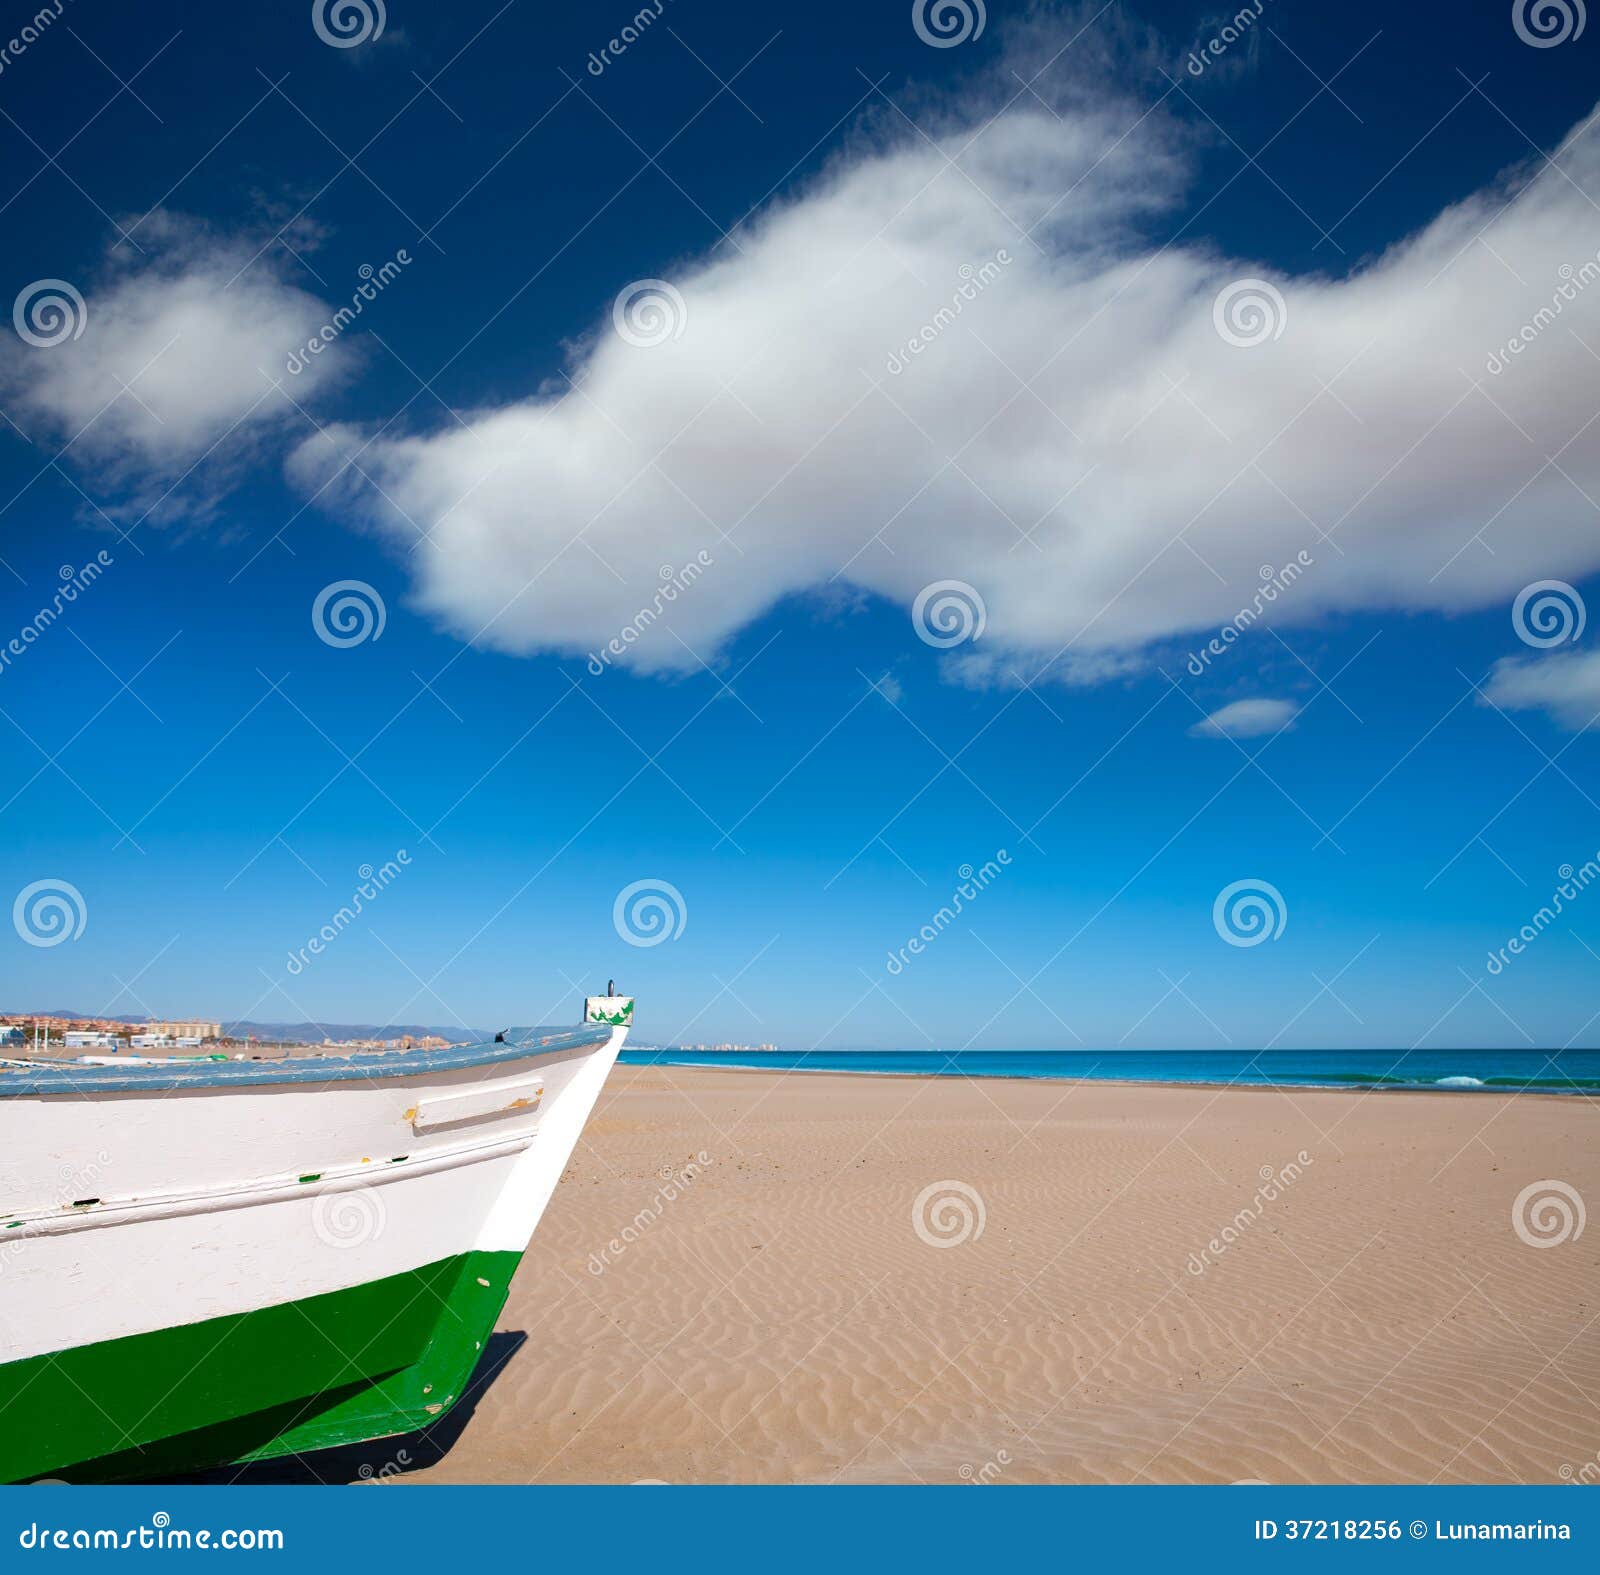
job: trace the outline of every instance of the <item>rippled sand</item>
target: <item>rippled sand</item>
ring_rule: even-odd
[[[1514,1229],[1513,1204],[1530,1183],[1557,1179],[1600,1207],[1600,1107],[1588,1100],[1497,1095],[1256,1091],[619,1068],[511,1292],[492,1359],[502,1365],[421,1479],[468,1482],[1233,1482],[1556,1482],[1597,1459],[1600,1429],[1600,1227],[1536,1248]],[[1562,1235],[1560,1194],[1523,1226],[1533,1240]],[[700,1169],[668,1190],[662,1177]]]

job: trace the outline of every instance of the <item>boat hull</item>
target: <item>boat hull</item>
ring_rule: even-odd
[[[459,1399],[493,1331],[518,1264],[619,1049],[626,1029],[604,1027],[494,1048],[492,1056],[441,1058],[403,1076],[368,1066],[359,1077],[246,1082],[151,1088],[130,1073],[86,1094],[43,1091],[0,1099],[0,1480],[124,1480],[261,1459],[408,1432],[437,1422]]]
[[[198,1471],[373,1440],[428,1427],[449,1411],[463,1392],[495,1326],[521,1254],[475,1252],[361,1285],[255,1311],[113,1339],[0,1368],[0,1381],[16,1395],[0,1444],[0,1476],[9,1481],[33,1480],[47,1473],[72,1481],[119,1481]]]

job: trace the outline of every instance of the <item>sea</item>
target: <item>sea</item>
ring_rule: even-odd
[[[1012,1078],[1192,1084],[1453,1091],[1463,1093],[1520,1091],[1600,1097],[1600,1050],[1147,1051],[829,1051],[713,1052],[664,1048],[622,1051],[622,1063],[885,1075]]]

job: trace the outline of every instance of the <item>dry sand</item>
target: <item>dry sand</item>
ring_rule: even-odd
[[[499,1366],[440,1460],[413,1479],[468,1482],[1281,1482],[1556,1482],[1596,1461],[1600,1440],[1600,1226],[1547,1248],[1528,1245],[1513,1227],[1513,1203],[1528,1183],[1557,1178],[1600,1204],[1600,1108],[1592,1100],[1485,1094],[1295,1092],[618,1068],[512,1288],[495,1348]],[[918,1194],[940,1181],[960,1181],[982,1200],[983,1230],[955,1246],[929,1246],[914,1226]],[[1197,1256],[1243,1211],[1236,1239],[1208,1263]],[[668,1199],[662,1182],[704,1153],[710,1160]],[[1261,1179],[1294,1163],[1302,1174],[1270,1190]],[[961,1235],[960,1204],[932,1219]]]

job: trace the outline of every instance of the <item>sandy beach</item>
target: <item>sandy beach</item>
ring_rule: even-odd
[[[1559,1180],[1591,1203],[1600,1198],[1600,1110],[1588,1099],[1527,1096],[1235,1090],[990,1080],[901,1079],[627,1067],[617,1069],[517,1278],[477,1392],[409,1479],[460,1482],[1304,1482],[1558,1482],[1595,1462],[1600,1430],[1600,1228],[1562,1236],[1561,1214],[1515,1201],[1532,1182]]]

